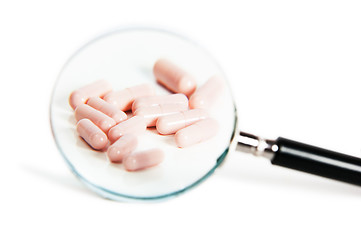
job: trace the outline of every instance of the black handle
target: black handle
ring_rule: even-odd
[[[357,185],[361,185],[361,159],[359,158],[336,152],[320,148],[283,138],[279,138],[275,141],[278,148],[274,156],[271,160],[272,164],[281,166],[305,172],[329,178],[353,184]]]

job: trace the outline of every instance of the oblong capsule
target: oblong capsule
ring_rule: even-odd
[[[77,121],[86,118],[90,120],[96,125],[104,132],[106,133],[111,128],[116,125],[116,123],[112,118],[105,114],[101,112],[86,104],[80,104],[75,110],[75,117]]]
[[[173,94],[156,96],[142,97],[135,99],[132,105],[132,110],[133,112],[137,110],[138,108],[143,107],[147,107],[165,104],[183,104],[188,105],[188,99],[184,94],[180,93],[176,94]]]
[[[130,134],[126,134],[113,143],[107,150],[107,155],[109,159],[112,163],[121,163],[124,157],[128,156],[137,147],[138,141],[135,135]]]
[[[115,126],[109,130],[108,135],[110,141],[113,142],[117,140],[124,135],[129,134],[135,135],[137,136],[144,133],[146,130],[146,122],[144,118],[140,116],[134,116],[124,121],[119,123]]]
[[[85,103],[91,97],[102,97],[112,90],[112,85],[111,87],[110,83],[105,80],[98,80],[74,91],[71,94],[69,98],[69,102],[70,106],[74,109],[79,105]]]
[[[128,156],[123,159],[123,163],[124,167],[127,171],[136,171],[144,169],[155,166],[162,162],[164,158],[164,154],[162,150],[157,148],[156,149],[152,149],[140,152],[137,152]]]
[[[141,84],[136,86],[128,88],[123,89],[118,91],[114,91],[109,93],[104,96],[104,100],[114,105],[119,109],[123,111],[127,111],[131,109],[133,102],[136,98],[155,95],[155,91],[154,87],[150,84]]]
[[[139,116],[141,116],[145,118],[147,127],[155,126],[157,121],[159,117],[184,111],[188,109],[188,106],[183,104],[161,104],[163,105],[159,105],[148,107],[141,107],[137,109],[134,113],[134,115]]]
[[[112,104],[109,103],[98,97],[92,97],[88,99],[87,104],[97,110],[102,112],[112,118],[117,123],[118,123],[127,119],[127,115]]]
[[[107,146],[108,142],[108,140],[106,134],[98,127],[91,121],[88,119],[82,119],[77,123],[76,128],[77,133],[78,132],[79,136],[83,138],[93,149],[99,150],[103,149]]]
[[[189,100],[189,105],[191,109],[200,108],[208,108],[212,106],[217,99],[221,94],[224,86],[224,81],[222,77],[218,75],[214,75],[206,82],[195,91],[191,96]]]
[[[206,118],[208,119],[201,120],[191,125],[176,132],[175,137],[175,139],[177,146],[181,148],[190,146],[207,140],[211,138],[217,134],[219,126],[216,120],[211,118]]]
[[[184,111],[177,113],[165,116],[158,118],[157,122],[156,123],[156,127],[158,132],[163,135],[176,133],[177,131],[190,125],[200,120],[208,118],[208,112],[203,109],[191,109],[193,110]]]
[[[194,78],[189,74],[185,71],[168,60],[164,59],[160,59],[154,64],[153,71],[156,78],[157,82],[165,87],[170,90],[177,93],[183,93],[188,96],[193,93],[196,88],[196,82]]]

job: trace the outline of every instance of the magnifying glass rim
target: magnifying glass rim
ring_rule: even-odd
[[[52,117],[52,107],[56,90],[62,74],[64,70],[68,65],[81,51],[99,40],[120,32],[133,31],[148,31],[165,33],[174,36],[191,43],[202,50],[215,64],[220,70],[223,76],[226,76],[218,63],[208,51],[192,40],[172,31],[154,27],[134,26],[129,27],[121,27],[100,35],[91,40],[78,49],[74,54],[70,56],[61,69],[54,85],[51,97],[49,109],[49,117],[52,135],[55,141],[56,146],[70,169],[76,177],[90,189],[101,196],[112,200],[123,201],[132,200],[130,201],[157,200],[161,200],[174,197],[191,189],[199,184],[209,177],[222,162],[223,162],[229,151],[236,134],[238,121],[237,116],[237,109],[232,96],[232,98],[234,109],[234,117],[235,115],[233,132],[231,136],[229,147],[219,156],[214,167],[210,169],[207,173],[191,184],[182,188],[182,189],[169,193],[155,196],[147,197],[134,196],[118,193],[95,184],[89,181],[78,172],[61,148],[55,133]]]

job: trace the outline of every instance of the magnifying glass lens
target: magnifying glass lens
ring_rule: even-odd
[[[211,174],[227,155],[230,143],[235,134],[236,116],[236,110],[230,90],[220,67],[204,49],[193,42],[181,36],[161,30],[151,29],[123,29],[99,37],[87,44],[75,53],[64,66],[55,85],[51,102],[51,124],[53,133],[57,146],[73,173],[92,190],[107,198],[118,200],[155,200],[174,196],[194,186]],[[206,110],[210,117],[216,121],[219,127],[215,137],[197,144],[181,147],[177,145],[174,134],[162,135],[153,127],[148,127],[145,133],[137,137],[138,143],[135,153],[157,148],[163,152],[164,160],[159,165],[139,171],[128,171],[124,168],[124,164],[116,164],[109,162],[106,152],[93,150],[77,133],[74,111],[68,103],[68,99],[71,92],[97,80],[105,80],[111,84],[113,90],[119,90],[135,86],[144,83],[150,83],[155,87],[156,95],[168,95],[173,93],[157,82],[153,72],[154,65],[158,59],[168,59],[192,75],[198,88],[205,84],[212,76],[217,75],[223,82],[223,87],[219,89],[219,95]],[[205,132],[211,132],[216,129],[206,129]],[[132,112],[126,112],[130,117]]]

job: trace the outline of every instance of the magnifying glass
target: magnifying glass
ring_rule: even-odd
[[[91,41],[80,49],[67,61],[60,74],[54,88],[51,103],[50,115],[52,131],[57,147],[73,173],[90,189],[106,198],[122,201],[153,200],[161,200],[175,196],[192,188],[210,176],[235,148],[239,150],[268,158],[273,164],[361,186],[361,159],[343,154],[282,138],[268,140],[239,130],[237,122],[237,109],[233,100],[231,88],[226,81],[226,77],[221,68],[206,50],[194,42],[178,34],[159,29],[147,28],[124,28],[102,35]],[[116,91],[143,83],[154,84],[157,95],[171,94],[168,90],[157,83],[152,70],[154,63],[161,58],[170,59],[189,72],[197,81],[197,86],[201,86],[213,75],[221,76],[224,81],[217,100],[208,110],[209,115],[219,123],[219,130],[214,138],[186,148],[178,148],[172,135],[159,135],[154,128],[149,128],[139,139],[137,152],[157,147],[164,152],[164,161],[156,166],[142,171],[130,172],[125,170],[123,164],[112,164],[104,152],[92,150],[79,136],[76,131],[76,121],[73,110],[68,103],[69,96],[72,91],[97,80],[106,79]]]

